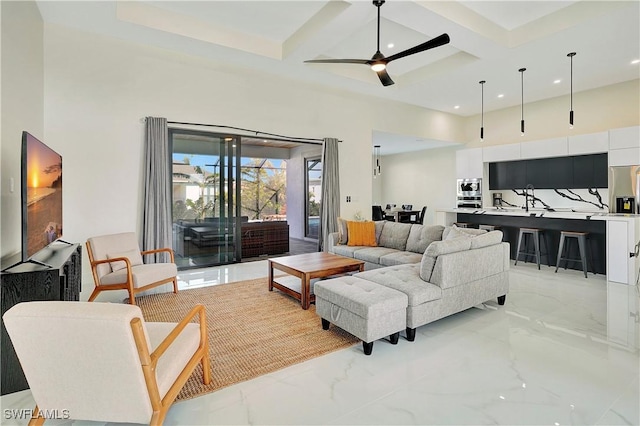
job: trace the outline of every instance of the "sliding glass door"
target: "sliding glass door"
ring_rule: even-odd
[[[172,146],[173,198],[173,245],[176,263],[180,269],[217,265],[238,262],[241,258],[240,233],[240,186],[235,183],[240,181],[240,142],[238,137],[187,130],[169,129],[169,138]]]

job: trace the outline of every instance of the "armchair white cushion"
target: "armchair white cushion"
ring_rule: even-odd
[[[37,405],[36,410],[67,410],[71,419],[110,422],[129,422],[151,424],[161,424],[170,406],[196,366],[202,363],[205,385],[210,381],[208,350],[204,307],[198,304],[181,323],[145,323],[140,310],[137,306],[123,304],[55,301],[51,302],[29,302],[17,304],[6,312],[3,319]],[[199,314],[200,324],[188,322]]]
[[[89,238],[86,244],[95,284],[95,288],[88,300],[93,302],[100,292],[108,290],[119,290],[126,289],[129,293],[129,300],[131,304],[135,304],[135,294],[160,285],[173,282],[173,292],[177,294],[177,267],[174,262],[173,250],[169,248],[162,248],[153,250],[141,251],[138,244],[136,233],[128,232]],[[171,262],[143,264],[143,255],[161,253],[166,252]]]

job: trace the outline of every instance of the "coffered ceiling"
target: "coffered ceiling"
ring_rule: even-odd
[[[521,101],[520,68],[525,67],[525,103],[569,94],[570,61],[566,54],[574,51],[573,93],[640,78],[640,65],[631,62],[640,59],[640,1],[414,1],[388,0],[381,8],[381,51],[388,56],[424,42],[443,33],[450,34],[450,44],[391,62],[387,69],[395,84],[384,88],[368,66],[348,64],[307,64],[304,60],[330,58],[370,58],[376,51],[376,10],[371,1],[300,1],[41,1],[37,2],[44,21],[211,59],[331,89],[388,99],[464,116],[481,113],[480,80],[486,80],[484,91],[484,112],[519,105]]]

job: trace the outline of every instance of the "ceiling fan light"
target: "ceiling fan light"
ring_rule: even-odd
[[[374,63],[371,65],[371,69],[376,72],[378,72],[382,71],[386,69],[386,64],[381,62],[377,62],[379,63]]]

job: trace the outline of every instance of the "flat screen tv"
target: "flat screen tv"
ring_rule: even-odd
[[[22,261],[26,262],[36,253],[61,237],[63,230],[62,191],[62,156],[24,130],[22,136],[21,163],[22,230]]]

